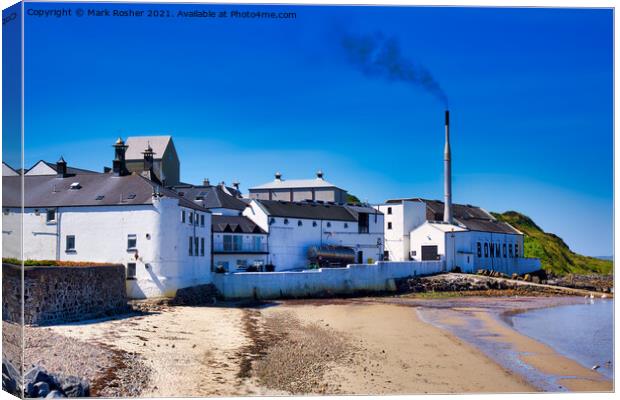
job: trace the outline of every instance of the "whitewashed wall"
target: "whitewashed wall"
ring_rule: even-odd
[[[186,224],[181,223],[181,208],[176,199],[155,199],[152,205],[77,207],[61,207],[56,210],[56,223],[46,223],[46,209],[26,208],[24,215],[24,259],[72,261],[85,261],[128,264],[136,263],[136,279],[127,281],[128,297],[141,298],[161,296],[171,296],[180,288],[210,282],[211,272],[211,214],[205,212],[205,226],[190,225],[186,216]],[[3,257],[20,258],[19,214],[16,209],[3,217]],[[205,237],[205,256],[189,256],[189,240],[190,236]],[[136,235],[137,242],[136,251],[126,248],[129,234]],[[75,251],[66,251],[67,235],[75,235]],[[194,210],[185,209],[186,214]]]
[[[410,253],[410,232],[417,227],[423,224],[426,220],[426,206],[424,203],[412,201],[402,201],[401,203],[380,205],[375,207],[384,214],[385,250],[389,252],[389,259],[392,261],[408,261]],[[388,228],[391,222],[391,229]]]
[[[305,271],[242,273],[214,274],[213,282],[221,293],[227,298],[248,298],[271,299],[286,297],[307,297],[325,293],[338,294],[345,294],[363,290],[372,291],[395,291],[394,279],[417,275],[425,275],[437,273],[442,270],[442,262],[438,261],[430,262],[411,262],[378,262],[374,264],[356,264],[343,268],[329,268]]]
[[[369,214],[369,233],[358,233],[358,224],[354,221],[335,221],[274,217],[269,217],[263,208],[253,200],[243,214],[269,233],[269,260],[275,267],[277,272],[308,267],[307,249],[311,246],[332,245],[347,246],[363,253],[362,258],[366,262],[370,259],[374,261],[380,260],[383,254],[384,227],[383,215],[377,214]],[[273,219],[273,223],[268,222]],[[316,221],[316,226],[312,223]]]

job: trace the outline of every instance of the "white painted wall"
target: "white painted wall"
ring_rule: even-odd
[[[38,175],[55,175],[58,173],[53,169],[51,168],[42,161],[39,161],[30,169],[25,173],[25,176]]]
[[[439,254],[446,263],[446,269],[450,270],[458,266],[464,272],[474,272],[478,269],[489,269],[505,273],[509,275],[515,272],[521,274],[534,271],[540,268],[540,260],[523,258],[523,235],[461,230],[457,229],[453,232],[438,229],[436,224],[426,223],[411,232],[411,249],[416,251],[415,260],[421,260],[422,253],[421,249],[423,245],[437,245]],[[490,255],[491,243],[500,247],[500,257]],[[479,256],[477,246],[480,242],[481,251]],[[502,250],[506,244],[506,257]],[[513,250],[511,258],[509,251],[511,245]],[[489,251],[485,254],[485,243]],[[518,248],[518,254],[515,253],[515,248]]]
[[[354,248],[356,252],[361,251],[364,262],[380,260],[383,254],[384,227],[383,214],[369,214],[369,233],[358,233],[358,224],[354,221],[336,221],[275,217],[269,217],[263,207],[255,201],[251,201],[250,207],[244,211],[244,215],[251,219],[262,228],[268,232],[269,252],[269,260],[275,267],[277,271],[306,268],[308,266],[307,251],[310,246],[333,245],[345,246]]]
[[[311,296],[323,293],[344,294],[362,290],[375,291],[395,291],[394,279],[417,275],[427,275],[442,271],[442,261],[434,262],[378,262],[374,264],[358,264],[350,265],[345,268],[329,268],[305,271],[242,273],[214,274],[213,282],[221,293],[227,298],[249,298],[272,299],[284,297],[302,297]]]
[[[103,262],[127,264],[136,263],[136,279],[127,281],[128,295],[133,298],[141,298],[161,296],[172,296],[178,288],[209,282],[211,275],[211,214],[205,213],[205,226],[189,225],[187,217],[185,224],[181,223],[181,208],[176,199],[163,198],[155,199],[153,205],[74,207],[63,207],[56,209],[56,221],[47,223],[45,209],[26,208],[24,214],[24,259]],[[3,215],[3,257],[20,258],[19,213],[14,209],[7,215]],[[205,238],[205,255],[189,256],[189,237]],[[75,235],[75,251],[66,251],[67,235]],[[136,250],[128,250],[127,243],[129,234],[137,237]],[[186,213],[195,211],[185,208]]]
[[[403,201],[400,203],[379,205],[374,207],[384,214],[385,218],[384,228],[385,230],[385,249],[389,254],[390,261],[406,261],[410,260],[410,232],[417,227],[423,224],[426,220],[426,206],[424,203],[412,201]]]

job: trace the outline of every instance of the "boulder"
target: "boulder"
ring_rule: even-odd
[[[88,383],[86,381],[74,376],[69,376],[63,379],[62,379],[59,386],[64,394],[68,397],[89,397],[90,388]]]
[[[48,383],[46,382],[38,382],[34,384],[34,388],[36,393],[36,397],[43,397],[47,396],[50,392],[50,387]]]
[[[19,374],[16,370],[11,363],[4,359],[3,358],[2,367],[2,389],[7,392],[11,394],[16,396],[21,397],[21,391],[18,384],[19,380]]]

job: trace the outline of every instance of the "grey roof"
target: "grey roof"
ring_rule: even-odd
[[[247,204],[236,197],[232,196],[227,193],[228,189],[235,190],[233,189],[219,186],[194,186],[178,185],[171,188],[185,199],[196,202],[202,206],[209,209],[218,208],[222,208],[243,211],[247,206]]]
[[[358,221],[355,215],[343,205],[314,202],[290,202],[270,200],[254,200],[262,205],[270,216],[277,217],[283,217],[304,219],[327,220]]]
[[[3,178],[2,198],[4,207],[21,207],[21,179],[24,179],[24,206],[29,208],[42,207],[97,206],[153,204],[153,191],[158,190],[163,197],[174,198],[178,199],[181,206],[207,212],[207,210],[195,203],[178,196],[174,191],[163,188],[137,174],[133,174],[121,177],[110,174],[83,174],[63,178],[52,175],[44,175],[7,177]],[[71,189],[71,185],[79,182],[79,189]]]
[[[166,149],[172,140],[172,137],[168,135],[163,135],[161,136],[133,136],[127,137],[125,143],[128,147],[125,154],[125,158],[128,160],[141,160],[145,157],[142,153],[149,144],[154,151],[154,159],[161,159]]]
[[[232,216],[212,215],[212,232],[221,233],[228,233],[226,232],[235,233],[258,234],[266,234],[266,232],[251,220],[249,218],[242,216]]]
[[[270,182],[257,186],[253,187],[249,189],[250,191],[254,190],[269,189],[284,189],[307,188],[337,188],[337,186],[323,179],[319,178],[301,180],[303,179],[292,180],[276,179]]]
[[[498,220],[485,210],[479,207],[471,205],[466,205],[453,203],[452,207],[453,219],[460,225],[470,230],[477,231],[511,234],[520,234],[522,233],[509,224]],[[385,203],[391,204],[400,203],[403,201],[415,201],[425,203],[427,208],[426,217],[427,221],[443,221],[444,202],[437,200],[431,200],[419,198],[406,198],[404,199],[397,199],[389,200]]]
[[[343,206],[348,209],[353,215],[357,220],[359,215],[361,213],[384,215],[383,214],[383,213],[373,207],[367,205],[359,204],[347,204]]]
[[[67,173],[70,174],[94,174],[101,173],[95,171],[67,166]],[[38,162],[42,162],[52,169],[57,172],[57,167],[56,163],[52,163],[42,160]],[[37,163],[36,163],[32,166],[34,167]]]

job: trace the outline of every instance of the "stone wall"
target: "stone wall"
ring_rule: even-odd
[[[123,265],[106,265],[104,266],[73,266],[69,267],[47,266],[26,266],[24,270],[24,323],[31,325],[66,322],[95,318],[129,311],[125,286],[125,269]],[[2,309],[3,319],[19,323],[21,319],[21,266],[3,263],[2,285],[3,289]]]

